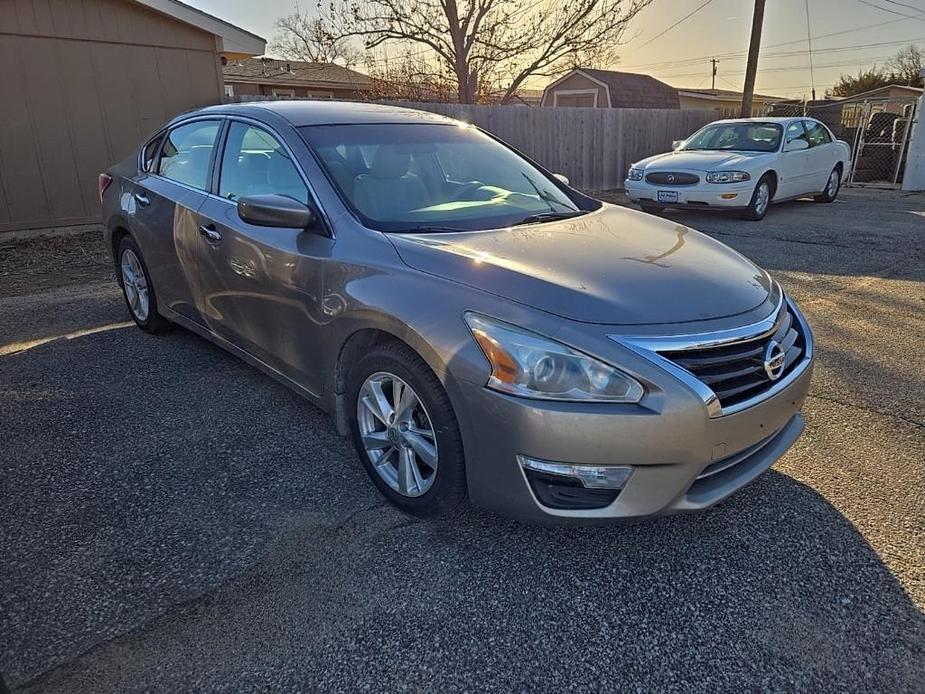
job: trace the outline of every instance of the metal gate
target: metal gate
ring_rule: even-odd
[[[805,115],[825,123],[837,137],[850,145],[852,153],[850,168],[845,183],[853,185],[864,185],[900,189],[905,168],[911,133],[911,126],[914,122],[917,99],[909,97],[892,97],[881,99],[824,101],[776,104],[771,109],[770,115],[790,116]]]

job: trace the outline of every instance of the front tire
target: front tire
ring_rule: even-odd
[[[350,433],[356,450],[373,483],[388,500],[407,513],[422,517],[450,515],[466,496],[465,468],[461,434],[451,403],[441,383],[424,360],[405,344],[394,341],[379,345],[360,359],[348,376],[347,416]]]
[[[827,182],[825,190],[820,194],[813,197],[814,201],[822,203],[830,203],[835,201],[840,190],[841,180],[841,172],[840,168],[836,166],[831,173]]]
[[[153,334],[162,333],[170,328],[170,324],[158,311],[157,299],[152,282],[141,252],[137,245],[128,235],[120,240],[117,253],[118,269],[124,298],[130,314],[137,326],[146,332]]]
[[[771,176],[767,174],[761,178],[756,186],[749,204],[742,214],[742,218],[751,221],[759,221],[764,218],[770,206],[773,193],[772,181]]]

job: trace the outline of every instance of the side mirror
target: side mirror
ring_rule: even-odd
[[[684,143],[686,141],[682,140],[674,140],[672,144],[672,150],[675,151],[679,149]]]
[[[239,217],[247,223],[258,226],[306,229],[315,223],[316,217],[313,211],[306,205],[287,196],[272,194],[241,197],[237,202],[237,209]]]
[[[784,149],[785,152],[800,151],[805,150],[809,148],[809,144],[806,140],[802,139],[799,139],[788,142],[785,146]]]
[[[564,174],[558,173],[553,173],[553,177],[565,185],[568,186],[570,183],[569,179]]]

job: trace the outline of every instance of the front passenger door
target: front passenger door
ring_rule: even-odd
[[[217,195],[210,195],[199,211],[199,225],[202,233],[198,250],[201,291],[196,301],[207,325],[214,332],[318,394],[321,387],[319,330],[323,320],[319,317],[324,262],[333,240],[320,231],[256,226],[242,221],[237,212],[237,199],[251,195],[270,194],[284,195],[306,204],[313,204],[301,170],[280,137],[260,125],[230,119],[217,175]]]
[[[779,179],[776,199],[784,199],[804,194],[806,185],[808,149],[792,151],[786,151],[787,145],[798,140],[803,140],[808,144],[808,138],[802,121],[793,121],[786,127],[784,135],[784,144],[781,152],[778,169]]]

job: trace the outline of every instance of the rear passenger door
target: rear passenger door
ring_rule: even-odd
[[[320,333],[323,320],[319,314],[324,260],[329,254],[333,239],[318,230],[254,226],[239,219],[236,200],[250,195],[279,194],[315,207],[303,174],[290,149],[279,134],[256,122],[229,119],[223,147],[216,170],[213,191],[199,211],[198,227],[201,232],[197,243],[197,305],[210,330],[315,392],[320,392]]]
[[[195,321],[201,320],[193,298],[194,291],[191,283],[196,277],[193,249],[198,241],[197,214],[206,197],[212,170],[212,161],[223,119],[210,118],[185,121],[172,127],[144,148],[139,172],[133,181],[132,197],[130,201],[132,231],[141,248],[161,305]]]

